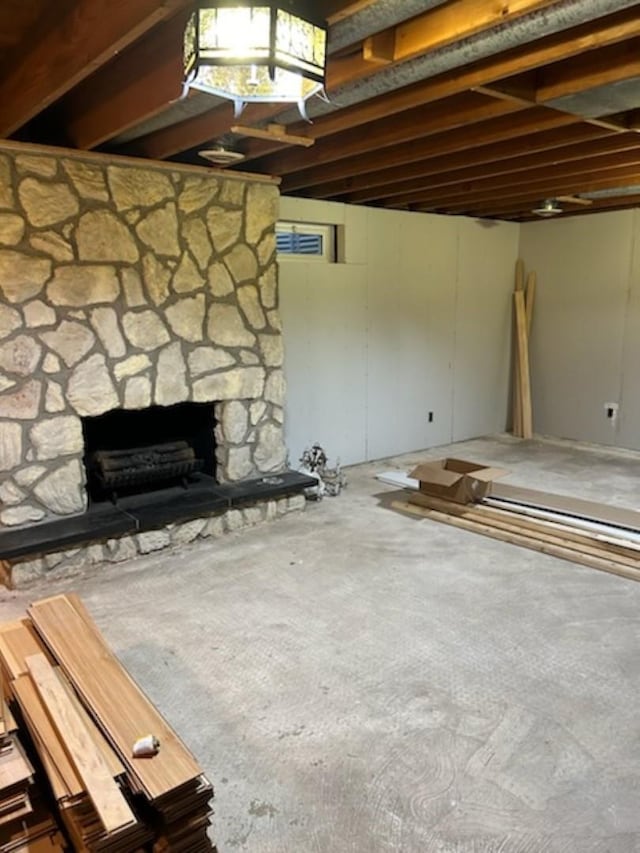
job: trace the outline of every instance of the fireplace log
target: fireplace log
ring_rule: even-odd
[[[93,453],[90,458],[90,470],[103,489],[114,494],[117,489],[152,485],[165,481],[179,479],[185,481],[189,476],[202,468],[204,461],[197,459],[194,449],[185,441],[176,441],[142,447],[138,447],[114,450],[100,450]]]

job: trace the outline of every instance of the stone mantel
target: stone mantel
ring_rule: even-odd
[[[282,339],[278,303],[275,233],[279,196],[277,181],[270,177],[5,142],[0,147],[0,527],[23,525],[87,509],[81,419],[118,408],[133,409],[191,401],[215,403],[218,476],[227,482],[281,470],[286,460],[282,434],[284,392]]]

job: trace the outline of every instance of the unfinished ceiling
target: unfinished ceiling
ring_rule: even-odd
[[[200,92],[182,92],[182,34],[192,0],[140,0],[119,4],[109,0],[62,0],[54,6],[41,0],[5,0],[0,6],[0,137],[152,158],[204,163],[197,151],[221,142],[245,155],[237,169],[281,176],[283,193],[393,208],[525,221],[536,217],[530,211],[546,198],[560,199],[567,216],[640,205],[640,3],[621,0],[323,0],[319,2],[330,25],[327,102],[317,99],[308,105],[313,124],[301,121],[295,110],[276,105],[248,106],[238,123],[230,103]],[[315,141],[311,147],[289,145],[280,139],[257,139],[230,129],[237,125],[266,129],[274,124]]]

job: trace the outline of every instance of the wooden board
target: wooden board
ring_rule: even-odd
[[[537,284],[537,274],[532,270],[527,277],[527,283],[525,297],[528,339],[530,340],[534,309]]]
[[[46,651],[29,620],[25,619],[11,622],[0,624],[0,659],[7,678],[12,680],[28,673],[26,658]]]
[[[487,536],[508,543],[524,547],[602,571],[614,574],[631,580],[640,581],[640,570],[619,565],[605,558],[601,559],[574,551],[568,548],[541,542],[527,535],[508,532],[495,528],[488,524],[480,523],[451,514],[416,505],[406,501],[392,501],[391,507],[397,511],[418,517],[435,520],[462,529]]]
[[[13,683],[13,690],[52,786],[57,800],[81,794],[86,790],[64,747],[33,682],[28,675],[22,675]]]
[[[44,655],[40,654],[26,658],[27,666],[38,692],[74,766],[107,832],[114,832],[136,823],[136,819],[114,779],[100,752],[96,749],[93,741],[80,715],[69,698],[56,673],[56,668],[52,667]]]
[[[600,523],[634,531],[640,533],[640,511],[632,509],[613,506],[566,495],[556,494],[507,484],[493,483],[491,496],[502,500],[511,501],[590,520],[596,523]]]
[[[4,560],[0,560],[0,584],[5,585],[9,590],[13,589],[13,585],[11,573],[11,565],[8,561]]]
[[[4,719],[6,731],[7,734],[17,731],[17,724],[11,710],[7,704],[5,700],[0,697],[0,702],[3,702],[4,706]]]
[[[45,851],[51,853],[55,850],[62,849],[62,839],[59,833],[58,828],[51,815],[43,805],[34,803],[34,811],[14,824],[6,825],[1,836],[3,845],[0,849],[9,853],[16,853],[22,851],[29,853]]]
[[[524,290],[517,290],[514,294],[518,364],[517,374],[520,397],[520,404],[522,418],[521,423],[521,434],[524,439],[531,439],[533,434],[532,423],[531,392],[526,309]]]
[[[25,754],[20,742],[17,737],[12,736],[12,749],[0,756],[0,791],[4,791],[19,786],[28,786],[33,776],[33,769]]]
[[[513,371],[513,396],[512,419],[512,429],[514,436],[522,437],[522,419],[521,396],[518,354],[517,329],[514,325]],[[514,292],[523,291],[525,284],[525,269],[523,259],[518,259],[516,263]]]
[[[484,523],[505,531],[529,536],[542,542],[573,550],[579,553],[607,559],[620,565],[640,570],[640,555],[637,551],[598,540],[595,535],[573,529],[566,526],[526,519],[516,513],[486,507],[480,504],[472,504],[464,506],[433,498],[420,493],[410,495],[409,502],[470,520]]]
[[[97,627],[80,601],[62,595],[32,604],[29,613],[37,629],[53,653],[103,732],[115,749],[127,770],[130,783],[154,800],[168,794],[200,776],[201,770],[195,759],[117,659],[102,637]],[[153,758],[132,758],[132,747],[138,737],[154,734],[160,742],[160,751]]]

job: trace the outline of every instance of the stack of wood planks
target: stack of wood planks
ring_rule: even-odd
[[[35,783],[34,769],[19,738],[17,723],[4,697],[5,679],[0,669],[0,850],[7,853],[48,853],[63,851],[63,839],[56,822],[42,799],[41,793]]]
[[[392,508],[419,518],[426,518],[554,556],[596,569],[634,580],[640,580],[640,535],[631,532],[628,527],[585,522],[578,517],[568,513],[552,513],[512,499],[510,490],[535,496],[534,490],[515,490],[511,487],[501,486],[500,491],[510,496],[508,501],[489,498],[477,503],[463,505],[427,495],[419,491],[410,491],[407,500],[392,500]],[[621,514],[634,515],[640,523],[640,513],[621,510]],[[577,505],[587,502],[571,501]]]
[[[28,618],[0,626],[0,662],[6,697],[15,709],[22,737],[26,735],[42,767],[41,791],[56,802],[58,816],[74,850],[107,853],[130,853],[148,851],[155,853],[204,853],[213,849],[207,834],[213,790],[195,759],[113,654],[78,596],[66,594],[37,602],[28,609]],[[135,758],[132,748],[139,738],[152,734],[161,745],[156,755]],[[24,849],[0,844],[0,853]],[[24,783],[34,775],[30,767]],[[69,849],[52,846],[51,850]]]
[[[533,436],[530,366],[529,351],[529,341],[532,323],[537,279],[535,272],[530,272],[527,277],[525,286],[525,270],[524,263],[520,258],[516,264],[514,297],[515,343],[513,350],[513,396],[512,431],[514,436],[529,439]]]

